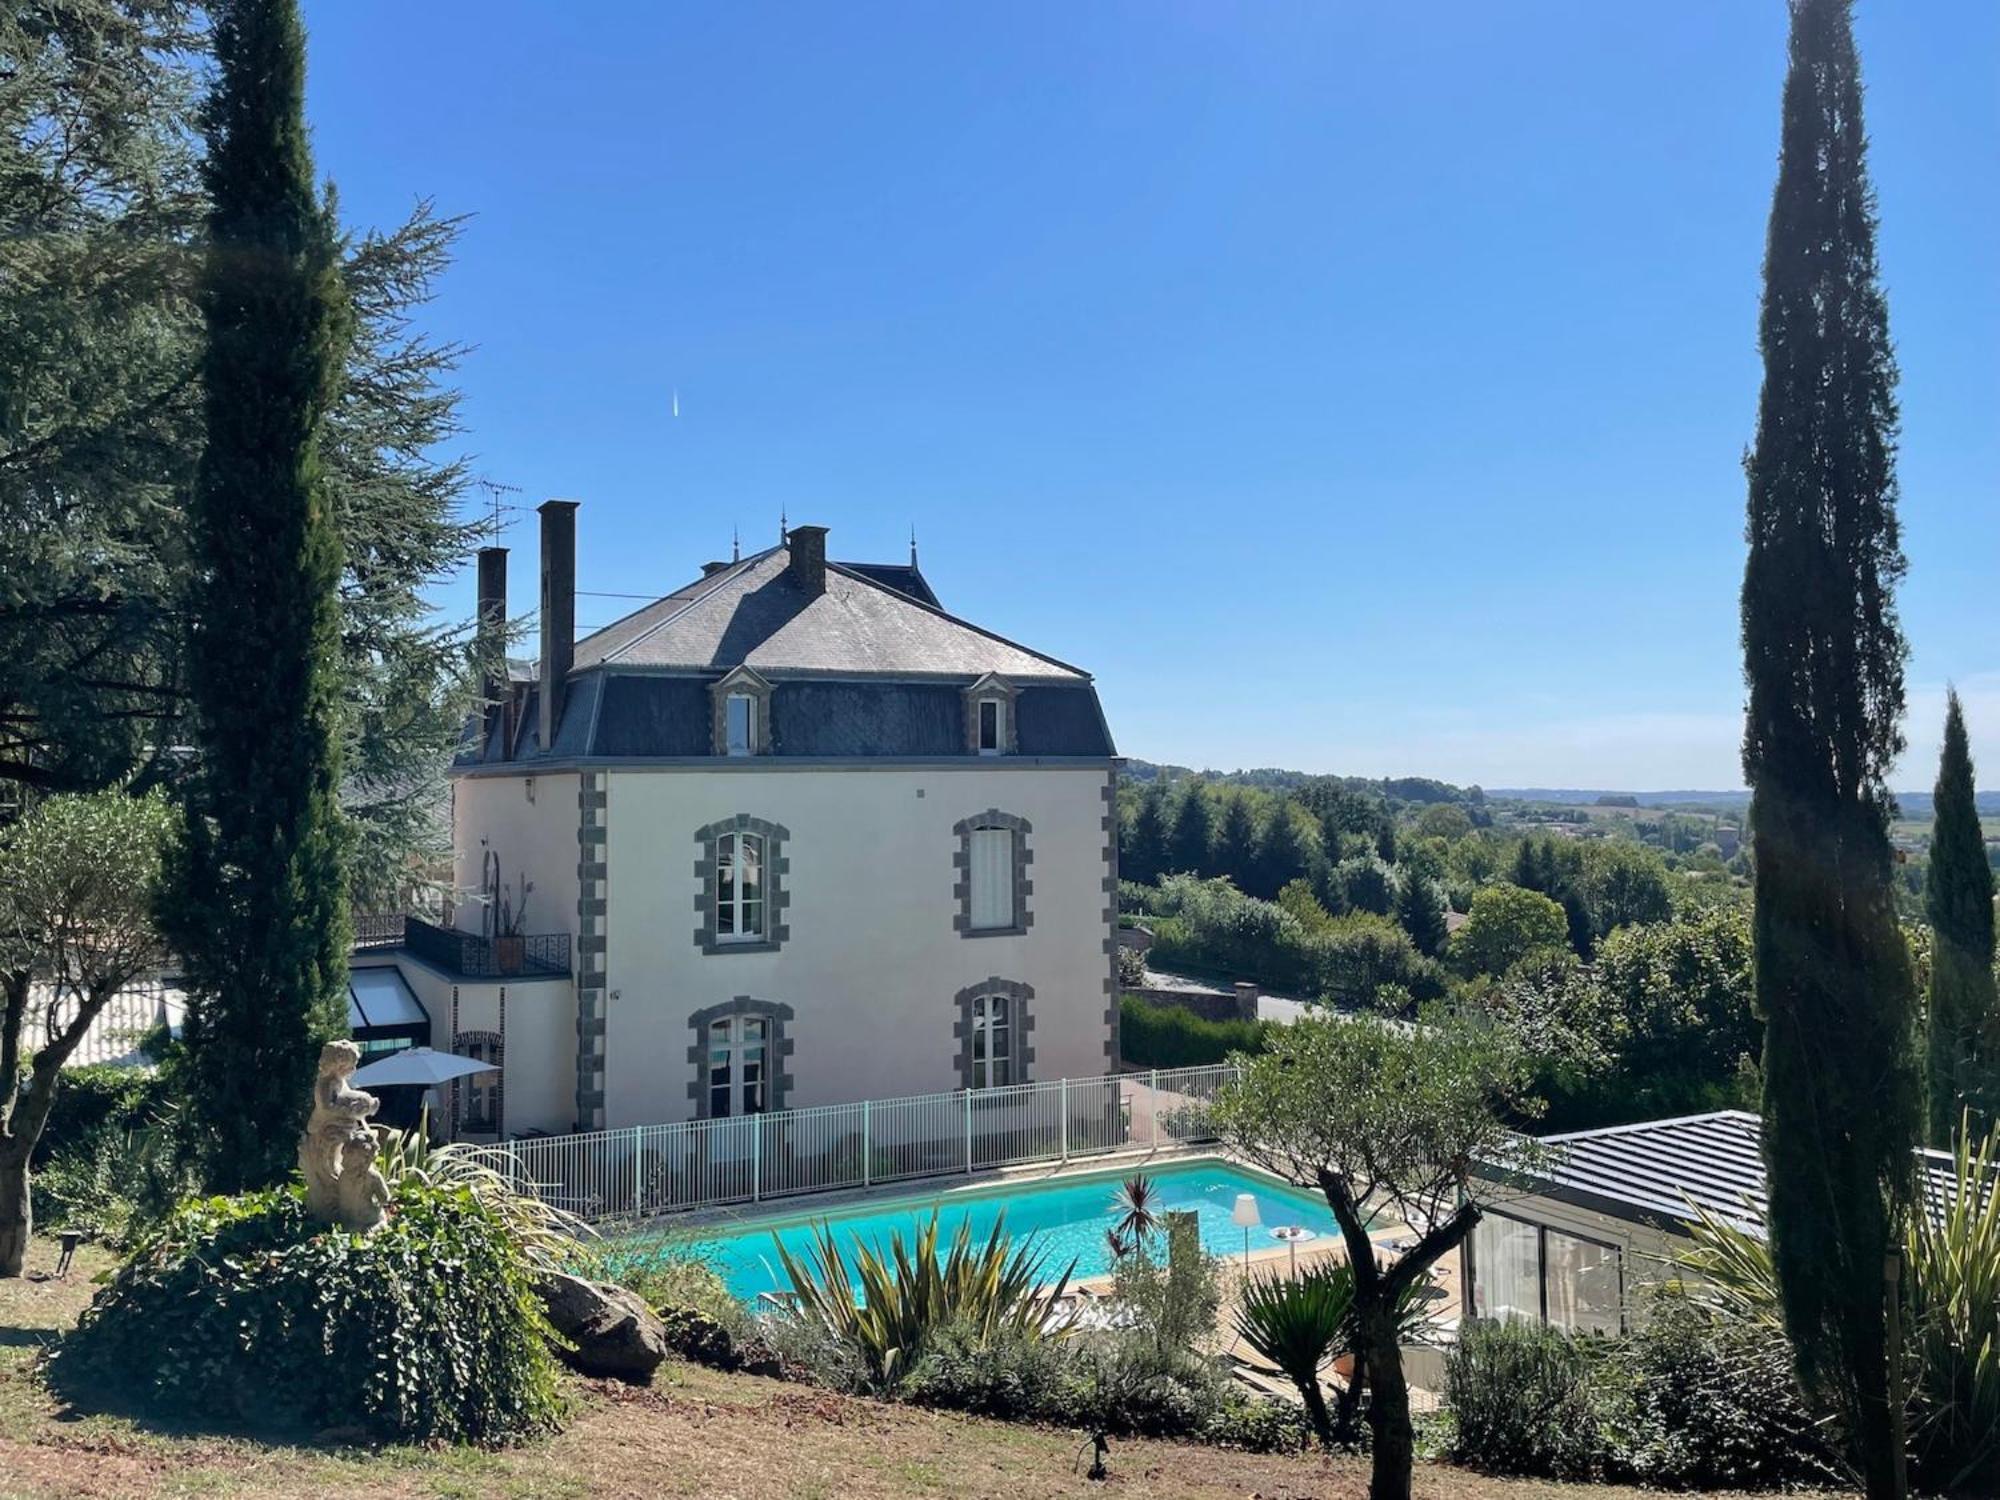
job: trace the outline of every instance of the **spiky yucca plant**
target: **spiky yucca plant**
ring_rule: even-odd
[[[1905,1353],[1909,1368],[1910,1440],[1919,1479],[1928,1490],[1985,1494],[2000,1492],[2000,1124],[1976,1140],[1963,1120],[1953,1150],[1950,1182],[1911,1214],[1903,1243],[1907,1318]],[[1696,1207],[1695,1247],[1679,1258],[1701,1278],[1693,1293],[1721,1314],[1783,1327],[1769,1246],[1735,1225]]]
[[[775,1234],[776,1251],[797,1299],[799,1315],[815,1322],[855,1351],[877,1389],[891,1387],[919,1358],[930,1339],[946,1325],[958,1325],[982,1345],[1008,1338],[1034,1341],[1065,1329],[1057,1311],[1075,1262],[1044,1286],[1045,1255],[1026,1242],[1017,1248],[1010,1244],[1000,1217],[983,1244],[975,1245],[969,1221],[961,1221],[945,1253],[939,1255],[940,1219],[937,1210],[909,1243],[900,1231],[892,1233],[887,1256],[867,1242],[855,1245],[852,1276],[829,1223],[818,1224],[803,1256],[795,1257]]]

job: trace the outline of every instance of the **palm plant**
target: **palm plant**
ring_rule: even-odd
[[[1354,1351],[1355,1291],[1351,1264],[1323,1261],[1295,1279],[1276,1274],[1247,1278],[1234,1317],[1236,1331],[1254,1350],[1279,1368],[1299,1391],[1317,1435],[1326,1443],[1354,1441],[1358,1406],[1367,1375],[1357,1360],[1353,1373],[1337,1393],[1337,1409],[1329,1414],[1318,1372],[1328,1362]],[[1425,1333],[1431,1322],[1425,1299],[1427,1283],[1414,1283],[1397,1302],[1397,1339],[1402,1344]]]
[[[1161,1227],[1162,1220],[1157,1206],[1159,1194],[1153,1180],[1143,1174],[1136,1174],[1121,1184],[1113,1204],[1114,1211],[1120,1215],[1110,1235],[1115,1254],[1119,1258],[1132,1247],[1143,1245],[1147,1238]]]
[[[932,1337],[948,1325],[956,1326],[981,1348],[1001,1340],[1036,1341],[1066,1328],[1057,1311],[1075,1262],[1044,1286],[1045,1255],[1028,1242],[1014,1248],[1005,1233],[1003,1215],[983,1243],[975,1246],[969,1221],[961,1220],[943,1257],[939,1254],[940,1218],[936,1210],[908,1244],[900,1231],[892,1233],[886,1256],[873,1244],[857,1244],[851,1276],[830,1224],[819,1224],[801,1257],[795,1257],[775,1234],[777,1254],[796,1295],[798,1313],[852,1348],[877,1389],[891,1387],[915,1363]]]
[[[1344,1436],[1352,1418],[1343,1392],[1342,1430],[1338,1435],[1320,1383],[1319,1368],[1350,1345],[1354,1289],[1351,1267],[1343,1263],[1318,1265],[1296,1280],[1279,1275],[1253,1276],[1245,1281],[1234,1317],[1237,1332],[1259,1354],[1273,1363],[1297,1387],[1316,1435],[1327,1445]]]

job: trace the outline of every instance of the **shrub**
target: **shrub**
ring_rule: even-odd
[[[580,1258],[579,1274],[616,1284],[630,1290],[655,1309],[679,1308],[698,1313],[723,1326],[733,1338],[747,1335],[751,1320],[720,1274],[703,1259],[699,1242],[663,1235],[657,1239],[619,1242],[616,1246],[599,1247]]]
[[[1205,1431],[1230,1402],[1230,1383],[1213,1361],[1188,1351],[1164,1346],[1144,1332],[1090,1335],[1076,1341],[1078,1356],[1085,1369],[1085,1397],[1073,1418],[1108,1433],[1161,1437],[1189,1436]]]
[[[1219,1409],[1213,1414],[1198,1434],[1204,1442],[1259,1453],[1291,1453],[1301,1451],[1312,1441],[1313,1435],[1305,1414],[1288,1402],[1243,1396],[1228,1390]]]
[[[898,1386],[897,1396],[917,1404],[1010,1420],[1069,1421],[1089,1401],[1088,1374],[1071,1347],[1059,1340],[1008,1336],[987,1340],[976,1326],[957,1321],[938,1331]]]
[[[1169,1221],[1165,1261],[1155,1259],[1142,1236],[1133,1236],[1127,1253],[1119,1257],[1114,1270],[1113,1299],[1130,1316],[1132,1333],[1149,1337],[1163,1351],[1188,1352],[1212,1333],[1220,1301],[1220,1267],[1217,1258],[1203,1250],[1194,1226],[1185,1219]]]
[[[55,1158],[77,1148],[96,1150],[100,1139],[153,1126],[168,1109],[168,1094],[159,1072],[150,1069],[94,1065],[65,1068],[31,1164],[39,1171]]]
[[[1467,1323],[1446,1357],[1446,1398],[1456,1419],[1450,1455],[1454,1462],[1490,1473],[1555,1478],[1587,1477],[1600,1461],[1603,1443],[1590,1387],[1590,1361],[1584,1349],[1559,1330],[1538,1324],[1509,1321]]]
[[[1162,1068],[1196,1066],[1224,1062],[1233,1052],[1262,1052],[1268,1040],[1268,1023],[1251,1020],[1211,1021],[1181,1006],[1156,1004],[1129,995],[1122,1001],[1120,1045],[1122,1059],[1131,1066]]]
[[[1791,1349],[1781,1333],[1767,1326],[1719,1318],[1677,1291],[1656,1294],[1640,1331],[1613,1346],[1603,1368],[1608,1404],[1609,1467],[1642,1484],[1667,1487],[1772,1489],[1834,1481],[1840,1476],[1823,1434],[1804,1404],[1793,1376]]]
[[[44,1230],[74,1228],[97,1234],[113,1245],[124,1243],[138,1227],[156,1222],[199,1185],[179,1140],[166,1128],[128,1130],[114,1120],[106,1120],[69,1142],[44,1165],[33,1171],[32,1186],[37,1227]]]
[[[499,1214],[467,1187],[441,1188],[407,1178],[395,1184],[388,1223],[365,1239],[310,1221],[297,1188],[186,1203],[142,1241],[58,1350],[49,1370],[57,1389],[75,1399],[107,1393],[128,1398],[150,1413],[210,1422],[361,1428],[383,1439],[496,1442],[546,1432],[559,1425],[563,1407],[546,1339],[552,1336],[531,1286],[531,1264]]]

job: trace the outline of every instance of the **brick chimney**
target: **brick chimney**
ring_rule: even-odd
[[[826,591],[826,528],[821,526],[798,525],[790,527],[788,535],[789,574],[808,598],[817,598]]]
[[[483,747],[504,715],[504,699],[509,691],[506,657],[507,579],[508,548],[490,545],[479,549],[477,557],[476,645],[482,665]]]
[[[540,600],[541,651],[539,693],[539,740],[544,755],[552,749],[574,656],[575,568],[575,514],[578,502],[551,499],[537,508],[541,519],[541,577]]]

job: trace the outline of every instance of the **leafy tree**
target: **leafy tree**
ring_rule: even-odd
[[[1580,958],[1589,959],[1594,952],[1599,924],[1583,885],[1581,855],[1575,845],[1558,845],[1554,838],[1528,839],[1519,846],[1513,868],[1513,884],[1545,895],[1558,903],[1564,912],[1567,941]]]
[[[1681,1115],[1744,1102],[1736,1096],[1746,1072],[1753,1078],[1764,1040],[1754,1008],[1750,921],[1742,910],[1726,908],[1694,913],[1673,922],[1621,928],[1605,941],[1595,966],[1617,1063],[1607,1089],[1624,1119]]]
[[[197,102],[185,59],[201,38],[190,6],[149,0],[60,0],[0,10],[0,777],[40,791],[85,789],[163,772],[170,739],[154,730],[178,708],[177,638],[164,602],[183,551],[175,523],[198,400],[188,356],[197,322],[184,294],[189,248],[198,232],[202,204],[190,128]]]
[[[1672,899],[1665,867],[1658,854],[1634,842],[1617,840],[1587,845],[1583,851],[1582,874],[1595,935],[1600,940],[1622,926],[1662,922],[1672,916]]]
[[[1272,807],[1260,830],[1245,889],[1263,899],[1275,899],[1287,884],[1306,875],[1314,863],[1316,852],[1313,843],[1314,833],[1304,814],[1289,801],[1280,801]]]
[[[326,488],[319,443],[350,325],[330,211],[317,197],[303,116],[304,40],[295,0],[240,0],[219,8],[215,30],[218,81],[209,116],[210,245],[201,290],[209,344],[204,370],[208,434],[190,509],[198,571],[189,659],[200,758],[191,793],[188,835],[166,908],[189,982],[185,1037],[191,1081],[190,1112],[216,1188],[236,1192],[286,1175],[321,1042],[344,1029],[348,924],[337,744],[340,546]]]
[[[1130,817],[1122,821],[1122,841],[1120,855],[1120,871],[1124,879],[1147,884],[1156,883],[1165,870],[1166,830],[1164,815],[1164,793],[1159,783],[1155,781],[1147,784],[1140,795]]]
[[[1766,1025],[1764,1110],[1771,1238],[1789,1331],[1807,1391],[1840,1408],[1871,1498],[1896,1492],[1882,1268],[1908,1201],[1922,1109],[1913,1043],[1914,986],[1892,899],[1886,775],[1900,751],[1906,649],[1893,598],[1904,567],[1895,508],[1896,375],[1875,250],[1875,206],[1866,168],[1861,86],[1848,0],[1793,0],[1778,177],[1769,222],[1760,331],[1764,370],[1755,442],[1747,463],[1749,551],[1741,600],[1748,701],[1743,765],[1753,796],[1756,984]]]
[[[1438,838],[1451,842],[1469,836],[1473,830],[1472,820],[1463,808],[1455,804],[1445,803],[1427,806],[1418,816],[1413,826],[1416,835],[1421,838]]]
[[[1474,1175],[1474,1166],[1511,1150],[1511,1133],[1495,1109],[1508,1103],[1527,1112],[1525,1057],[1510,1031],[1468,1015],[1432,1008],[1415,1028],[1371,1016],[1305,1021],[1278,1030],[1265,1054],[1247,1060],[1240,1080],[1224,1087],[1211,1110],[1211,1125],[1234,1150],[1294,1183],[1321,1191],[1340,1227],[1354,1275],[1352,1338],[1373,1395],[1367,1416],[1373,1440],[1370,1500],[1408,1500],[1413,1468],[1413,1438],[1397,1308],[1437,1262],[1463,1242],[1480,1216],[1487,1185]],[[1411,1229],[1412,1247],[1387,1262],[1370,1236],[1371,1207],[1380,1203]]]
[[[1207,872],[1228,877],[1241,889],[1252,894],[1261,894],[1251,889],[1256,841],[1255,823],[1246,797],[1239,793],[1225,797],[1222,818],[1215,831]]]
[[[1935,1145],[1948,1148],[1966,1110],[1973,1111],[1972,1128],[1978,1132],[2000,1114],[2000,1003],[1996,1005],[1994,883],[1975,800],[1974,770],[1960,701],[1954,689],[1949,695],[1942,752],[1934,796],[1934,823],[1926,883],[1926,911],[1933,938],[1930,972],[1927,1059],[1930,1140]]]
[[[203,443],[203,326],[197,298],[206,193],[200,172],[199,95],[206,38],[196,9],[177,0],[60,0],[0,17],[0,298],[0,774],[39,791],[147,784],[173,774],[188,733],[183,611],[190,573],[188,499]],[[398,230],[348,240],[340,271],[357,316],[343,383],[322,437],[328,491],[342,534],[339,732],[343,747],[342,812],[355,831],[354,898],[381,906],[402,900],[411,864],[443,853],[443,773],[477,686],[463,632],[437,627],[424,590],[463,560],[476,538],[453,514],[466,477],[462,462],[439,455],[458,431],[452,375],[463,350],[428,340],[410,322],[448,261],[459,224],[422,204]]]
[[[1396,918],[1417,949],[1427,957],[1439,957],[1444,951],[1448,934],[1445,904],[1437,885],[1417,868],[1406,866],[1397,892]]]
[[[1396,898],[1395,879],[1389,867],[1371,854],[1343,860],[1332,873],[1332,880],[1338,892],[1341,910],[1387,916],[1393,911]]]
[[[1168,866],[1172,872],[1199,874],[1210,870],[1213,838],[1212,815],[1205,781],[1197,777],[1186,782],[1180,796],[1168,845]]]
[[[20,1276],[33,1224],[29,1166],[58,1095],[64,1065],[115,993],[165,960],[166,950],[153,921],[153,906],[174,819],[160,794],[134,798],[112,791],[88,796],[56,794],[43,799],[24,818],[0,831],[0,1048],[0,1277]],[[23,1080],[24,1035],[31,1012],[40,1019],[32,1034],[42,1039]]]
[[[1394,921],[1370,913],[1352,912],[1333,919],[1324,931],[1316,935],[1309,950],[1313,993],[1324,1002],[1345,1009],[1375,1008],[1396,1011],[1410,1002],[1437,999],[1445,992],[1444,976],[1437,965],[1417,952],[1408,935]]]
[[[1566,946],[1569,927],[1562,907],[1545,895],[1503,882],[1484,887],[1473,895],[1466,921],[1450,941],[1450,955],[1461,973],[1501,975],[1535,952]]]

